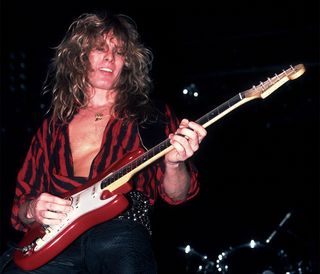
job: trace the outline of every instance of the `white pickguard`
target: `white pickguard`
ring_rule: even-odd
[[[63,219],[61,223],[57,225],[53,225],[47,226],[45,230],[45,234],[43,237],[36,240],[36,245],[33,251],[38,251],[65,229],[76,220],[83,215],[90,212],[95,210],[107,204],[116,198],[117,194],[111,197],[106,199],[100,199],[101,195],[100,180],[99,182],[86,189],[83,190],[71,196],[73,210],[69,213],[65,219]]]

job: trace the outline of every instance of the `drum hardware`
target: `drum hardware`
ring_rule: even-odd
[[[278,226],[270,235],[266,240],[266,244],[269,244],[274,237],[275,237],[278,232],[288,220],[291,217],[292,213],[290,212],[288,212],[279,224]]]
[[[292,260],[292,255],[286,253],[283,244],[283,238],[279,238],[280,232],[283,232],[284,226],[292,216],[292,212],[288,212],[281,221],[273,232],[263,241],[259,241],[251,240],[250,242],[233,247],[229,247],[229,249],[222,252],[218,255],[215,264],[216,273],[223,274],[303,274],[312,273],[312,266],[310,262],[303,260],[296,261],[296,259]],[[275,243],[275,237],[278,236],[281,245]],[[289,232],[286,228],[285,233]]]
[[[229,247],[229,249],[222,252],[218,255],[215,264],[215,269],[217,274],[278,274],[291,274],[291,267],[288,265],[287,256],[284,250],[279,251],[270,247],[265,244],[255,240],[251,240],[250,242],[233,247]]]
[[[191,274],[200,273],[207,274],[214,273],[214,262],[210,260],[208,256],[197,251],[189,245],[184,246],[186,247],[179,247],[178,249],[182,251],[185,255],[188,262],[186,266],[186,269],[187,273],[193,273]]]
[[[292,212],[288,212],[280,222],[275,229],[265,240],[259,241],[253,239],[246,243],[235,246],[232,246],[220,253],[213,261],[208,259],[208,257],[197,251],[189,245],[179,248],[184,254],[187,261],[186,273],[193,273],[191,274],[201,273],[210,274],[208,273],[219,274],[312,274],[314,268],[311,261],[305,258],[301,258],[301,252],[296,259],[291,252],[287,253],[287,251],[292,249],[291,245],[287,246],[285,242],[286,238],[278,236],[286,236],[290,230],[284,228],[288,221],[292,216]],[[286,235],[281,234],[285,231]],[[288,244],[292,244],[290,241]]]

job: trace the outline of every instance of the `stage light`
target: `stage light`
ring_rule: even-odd
[[[199,91],[197,87],[194,83],[192,83],[190,84],[183,89],[182,92],[184,96],[188,96],[195,99],[196,98],[199,96]]]
[[[189,90],[185,88],[184,90],[183,88],[183,94],[186,95],[187,95],[189,91],[187,91]]]
[[[192,246],[188,245],[184,248],[186,249],[184,250],[187,255],[191,250],[191,247]]]
[[[250,242],[250,246],[251,248],[255,248],[257,244],[255,241],[256,240],[251,240]]]

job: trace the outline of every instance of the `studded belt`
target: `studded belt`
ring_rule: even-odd
[[[150,215],[153,207],[151,205],[148,199],[145,195],[138,191],[131,191],[126,196],[129,201],[130,205],[129,204],[129,209],[122,214],[117,217],[119,219],[126,219],[135,221],[141,224],[146,227],[146,228],[151,236],[152,232],[150,219]]]

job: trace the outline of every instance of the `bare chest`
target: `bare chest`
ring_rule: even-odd
[[[91,164],[95,157],[99,152],[101,148],[103,138],[105,129],[107,124],[109,120],[109,116],[97,121],[93,121],[92,117],[86,118],[76,118],[69,124],[69,140],[71,148],[73,162],[74,172],[74,176],[82,176],[86,177],[89,175]]]

